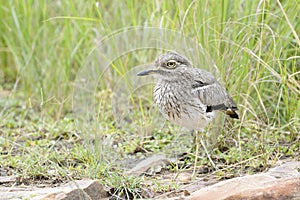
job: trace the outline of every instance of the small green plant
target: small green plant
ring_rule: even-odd
[[[142,194],[143,190],[144,190],[142,185],[143,181],[141,177],[129,175],[118,173],[112,172],[114,173],[108,173],[108,175],[106,178],[105,183],[111,187],[110,191],[109,192],[111,195],[111,199],[134,199],[143,198]]]

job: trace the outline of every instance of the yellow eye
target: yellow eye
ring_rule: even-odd
[[[171,60],[167,62],[166,65],[167,68],[175,68],[176,66],[176,62],[177,61]]]

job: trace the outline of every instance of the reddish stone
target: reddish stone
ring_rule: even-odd
[[[268,187],[267,187],[260,189],[249,190],[232,196],[225,199],[228,200],[239,200],[243,199],[252,200],[275,200],[280,199],[285,200],[292,199],[296,200],[296,199],[300,200],[300,179],[284,179],[286,180],[282,180],[274,181],[273,184]]]
[[[264,174],[260,174],[256,175],[248,176],[236,178],[218,183],[214,185],[204,188],[193,193],[191,195],[188,199],[193,200],[199,199],[214,200],[224,199],[228,200],[253,199],[251,200],[276,199],[300,199],[300,178],[296,178],[290,179],[291,178],[283,179],[277,179],[271,176]]]

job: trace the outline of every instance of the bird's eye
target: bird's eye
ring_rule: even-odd
[[[175,68],[176,66],[176,62],[177,61],[171,60],[167,62],[166,65],[167,68]]]

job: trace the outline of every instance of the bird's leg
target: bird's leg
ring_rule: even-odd
[[[194,141],[196,145],[196,149],[195,156],[194,166],[193,170],[192,177],[194,177],[196,170],[197,163],[199,152],[199,137],[198,132],[196,129],[194,132],[194,140],[196,141]]]
[[[196,168],[198,159],[199,151],[199,144],[201,143],[202,146],[211,164],[214,168],[216,170],[218,169],[212,159],[205,145],[203,138],[203,132],[202,130],[199,134],[199,132],[195,130],[194,132],[195,136],[196,140],[195,138],[196,147],[195,158],[194,167],[193,171],[192,176],[194,176],[196,172]]]
[[[200,142],[209,160],[211,164],[214,168],[216,171],[218,169],[215,164],[211,158],[211,157],[207,149],[203,140],[203,136],[201,134],[200,138]]]

